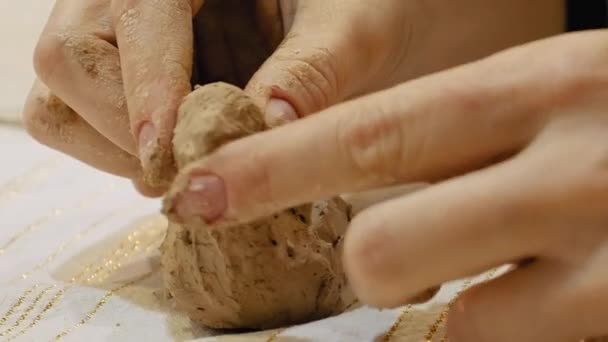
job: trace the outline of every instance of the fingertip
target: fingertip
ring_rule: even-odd
[[[391,230],[384,226],[383,220],[374,213],[372,207],[372,211],[366,210],[354,218],[345,237],[344,248],[344,265],[353,290],[360,300],[368,305],[379,308],[395,308],[403,305],[426,302],[435,296],[441,287],[440,285],[430,285],[416,280],[415,270],[411,269],[401,258],[401,245],[395,237]]]
[[[409,298],[417,297],[415,293],[407,293],[407,288],[397,285],[392,275],[394,271],[392,267],[395,258],[392,252],[392,247],[389,242],[393,239],[388,231],[382,228],[381,220],[372,216],[368,212],[364,212],[353,219],[346,235],[344,245],[344,261],[346,272],[354,292],[361,301],[368,305],[379,308],[393,308],[407,303]]]
[[[134,179],[133,178],[132,183],[137,192],[145,197],[150,198],[158,198],[162,196],[166,191],[167,189],[163,187],[153,187],[146,184],[143,180],[139,179]]]

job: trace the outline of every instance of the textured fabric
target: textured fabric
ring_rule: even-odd
[[[276,331],[248,334],[228,334],[206,330],[193,324],[186,317],[172,309],[163,292],[159,276],[158,247],[164,235],[166,221],[158,214],[159,204],[157,200],[143,199],[133,191],[130,182],[102,174],[36,144],[22,130],[0,126],[0,151],[3,156],[0,181],[0,340],[45,341],[60,339],[71,341],[152,341],[197,340],[205,342],[250,341],[380,341],[402,313],[403,309],[379,311],[364,307],[355,309],[339,316],[283,330],[275,337]],[[421,341],[440,316],[440,308],[433,306],[448,302],[462,285],[456,282],[444,288],[432,303],[412,308],[406,312],[390,341]],[[440,341],[443,336],[442,319],[432,341]]]

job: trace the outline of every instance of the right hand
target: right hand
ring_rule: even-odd
[[[143,1],[109,0],[58,0],[36,50],[35,65],[38,77],[24,109],[25,125],[32,136],[44,144],[74,157],[101,170],[132,179],[143,194],[160,195],[165,189],[148,187],[142,180],[142,175],[154,171],[149,157],[162,150],[169,151],[176,112],[182,97],[188,93],[192,61],[191,17],[202,6],[202,1],[185,0],[161,2],[152,7]],[[246,89],[265,108],[269,125],[275,125],[313,113],[348,98],[389,87],[411,78],[478,58],[505,47],[555,33],[561,29],[559,17],[562,13],[553,6],[554,0],[537,1],[532,5],[522,0],[502,0],[489,3],[483,0],[461,0],[456,5],[438,1],[429,2],[390,0],[374,3],[352,0],[281,0],[286,39],[253,77]],[[149,152],[142,126],[154,120],[156,142]],[[140,15],[129,23],[129,9]],[[485,44],[478,41],[482,35],[492,37]],[[516,28],[511,25],[513,17],[521,23]],[[164,27],[171,27],[170,33],[158,31]],[[155,100],[161,99],[161,105],[154,107]]]

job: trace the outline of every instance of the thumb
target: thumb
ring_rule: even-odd
[[[379,67],[381,56],[378,52],[379,39],[374,39],[378,33],[373,24],[378,18],[365,17],[368,5],[360,1],[331,0],[333,1],[282,1],[283,22],[287,32],[285,38],[273,54],[254,75],[245,90],[258,99],[266,110],[266,121],[272,127],[321,110],[349,97],[360,91],[370,80]]]

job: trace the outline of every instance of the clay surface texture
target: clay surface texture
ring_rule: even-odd
[[[346,280],[341,261],[344,234],[351,216],[350,206],[339,197],[289,209],[251,223],[211,228],[199,219],[178,223],[171,220],[166,238],[162,247],[162,261],[165,283],[178,308],[185,311],[193,320],[213,328],[241,328],[262,329],[279,327],[314,320],[343,312],[354,300]],[[265,129],[262,112],[240,88],[223,83],[212,83],[196,89],[184,101],[180,109],[174,139],[174,155],[178,169],[184,169],[193,161],[205,156],[224,144]]]

